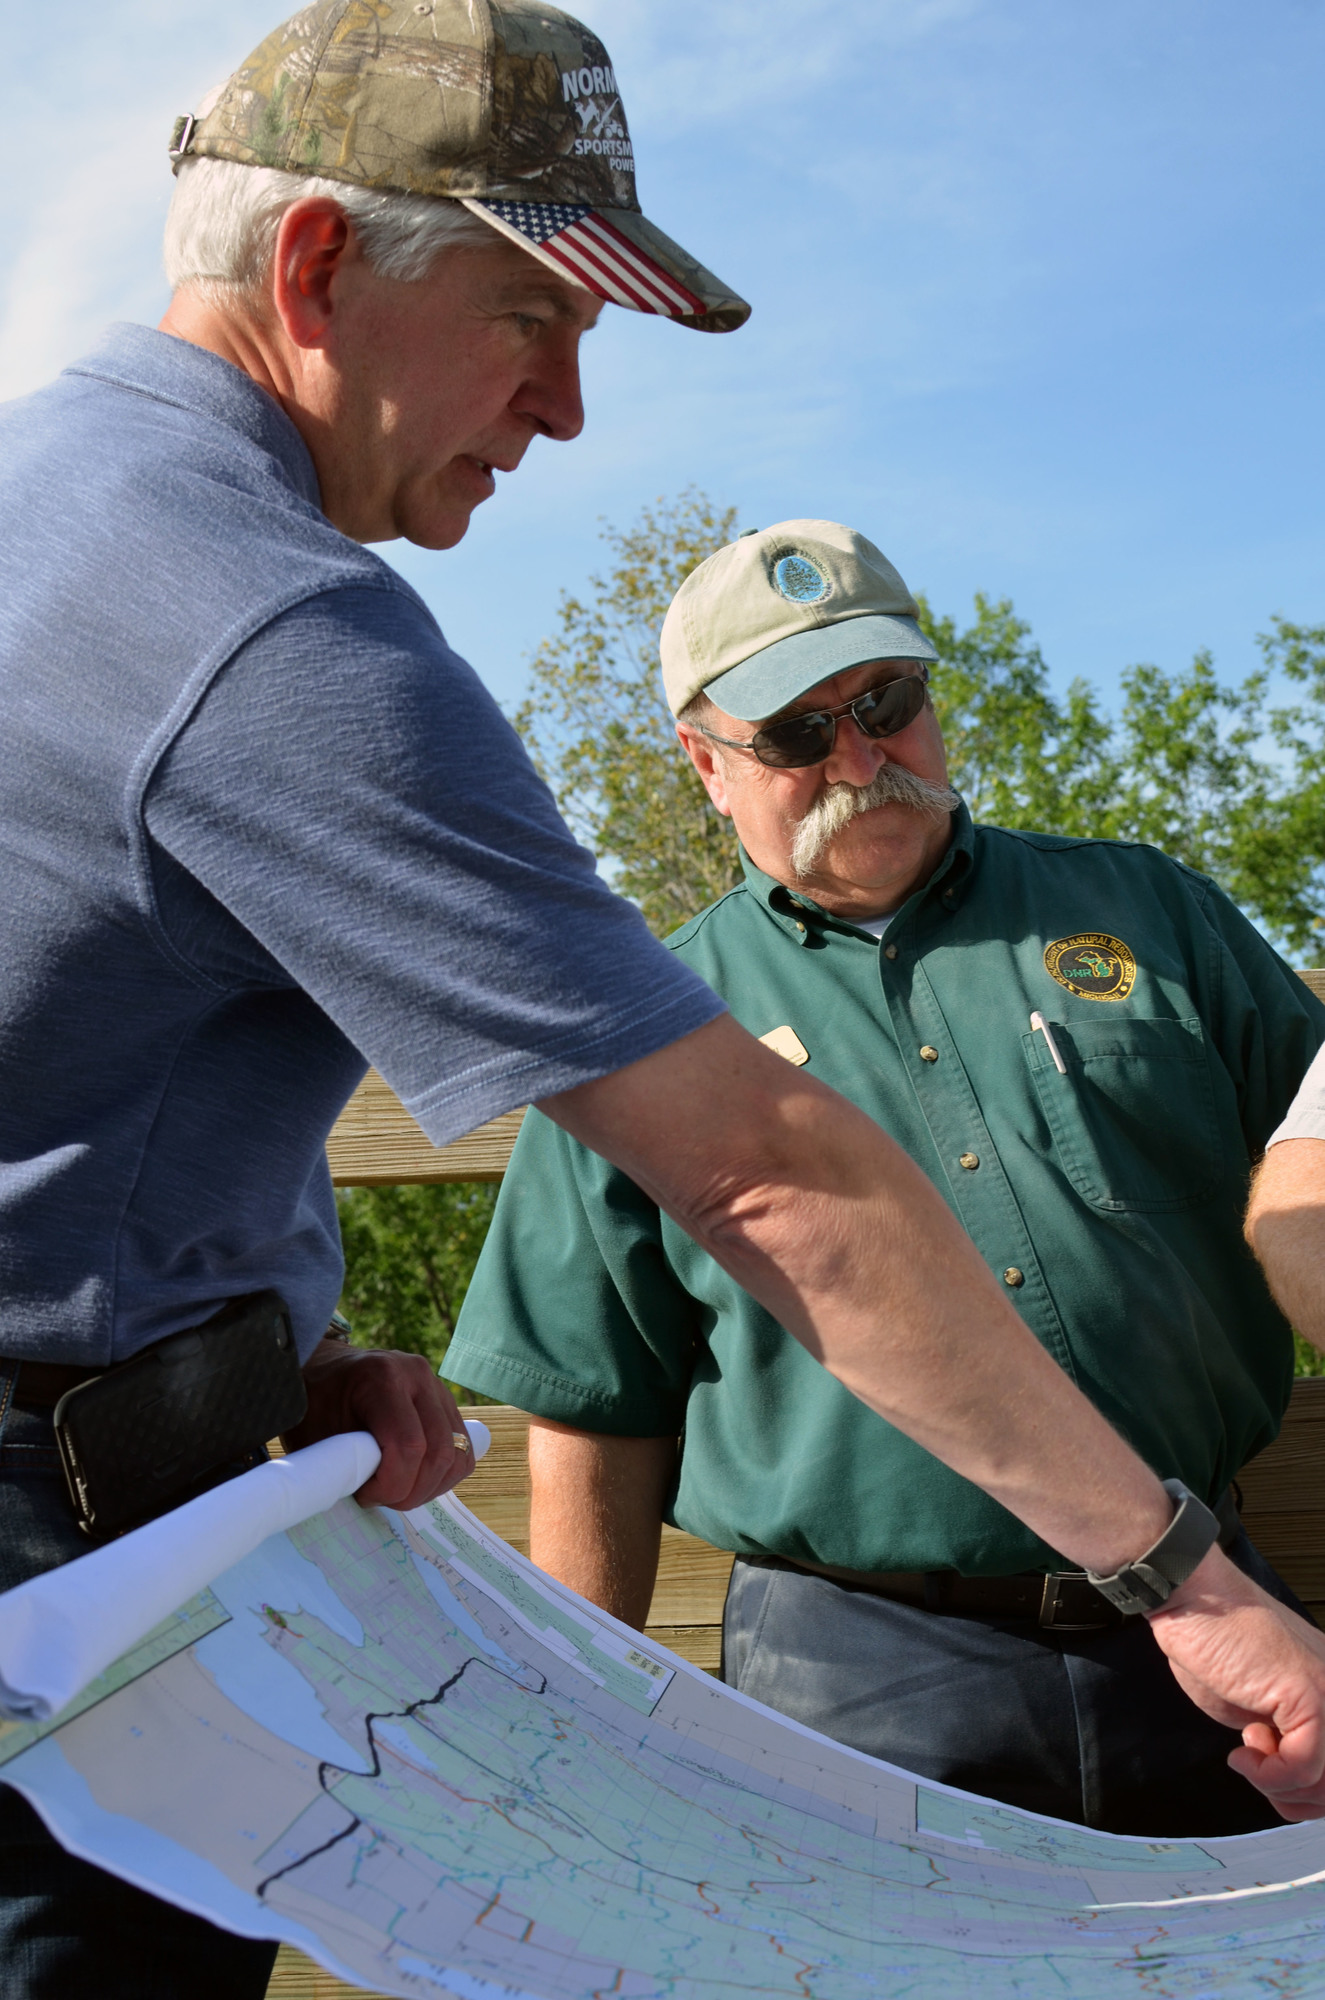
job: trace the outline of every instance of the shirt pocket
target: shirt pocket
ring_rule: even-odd
[[[1200,1020],[1128,1018],[1117,1022],[1047,1023],[1067,1071],[1060,1074],[1042,1032],[1024,1034],[1023,1043],[1056,1152],[1071,1183],[1089,1204],[1102,1211],[1168,1212],[1207,1200],[1221,1184],[1224,1161],[1207,1049]]]

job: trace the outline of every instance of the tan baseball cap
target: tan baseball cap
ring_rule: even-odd
[[[563,276],[610,301],[705,331],[732,331],[749,317],[750,306],[642,215],[636,193],[633,154],[615,75],[602,42],[573,17],[535,0],[315,0],[268,36],[196,116],[177,119],[170,150],[173,163],[199,155],[317,175],[373,189],[454,198]]]
[[[917,626],[918,606],[898,572],[875,545],[854,530],[829,521],[802,518],[743,536],[711,555],[687,577],[669,607],[659,639],[664,683],[670,709],[677,715],[702,689],[724,712],[745,721],[763,721],[831,675],[872,660],[896,657],[935,660],[938,655]]]

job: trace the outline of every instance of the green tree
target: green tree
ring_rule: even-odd
[[[492,1183],[443,1184],[338,1190],[337,1202],[347,1267],[341,1308],[352,1324],[356,1344],[374,1348],[392,1348],[424,1354],[440,1371],[491,1219],[497,1191]]]
[[[735,534],[735,510],[720,510],[693,488],[672,502],[656,501],[628,531],[603,530],[614,560],[606,575],[592,578],[585,597],[563,595],[557,615],[558,632],[540,646],[533,661],[533,692],[517,711],[515,721],[573,830],[598,856],[615,887],[638,904],[656,934],[665,935],[740,879],[737,849],[729,822],[717,814],[678,743],[661,684],[657,638],[670,600],[688,573]]]
[[[1027,624],[1017,617],[1010,602],[976,594],[974,622],[963,631],[951,615],[938,616],[921,596],[919,623],[940,657],[932,676],[933,699],[946,744],[951,778],[977,819],[1009,827],[1084,835],[1098,831],[1122,776],[1111,724],[1085,682],[1074,682],[1063,703],[1050,693],[1048,670]]]
[[[1112,720],[1086,682],[1075,681],[1061,702],[1052,695],[1043,656],[1009,603],[976,596],[976,620],[964,631],[922,604],[922,623],[941,657],[934,674],[934,699],[946,735],[952,776],[977,818],[1008,827],[1150,842],[1219,882],[1284,948],[1295,955],[1320,954],[1325,903],[1325,628],[1296,627],[1279,618],[1259,641],[1264,663],[1237,685],[1221,684],[1207,652],[1173,675],[1144,663],[1123,670],[1121,715]],[[1269,699],[1276,674],[1304,689],[1306,697],[1276,706]]]
[[[1262,821],[1244,827],[1238,852],[1248,907],[1263,907],[1252,899],[1254,883],[1279,915],[1269,919],[1294,946],[1319,948],[1322,938],[1321,906],[1325,903],[1325,626],[1306,627],[1275,617],[1270,632],[1259,637],[1267,674],[1279,673],[1303,692],[1303,697],[1270,713],[1270,735],[1285,770],[1280,791]],[[1231,892],[1243,899],[1237,886]]]

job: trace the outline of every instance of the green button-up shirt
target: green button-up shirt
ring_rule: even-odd
[[[878,939],[794,896],[746,861],[745,881],[668,940],[756,1036],[790,1027],[816,1075],[876,1118],[932,1179],[1042,1344],[1157,1471],[1211,1497],[1275,1434],[1292,1382],[1291,1338],[1240,1235],[1249,1166],[1280,1119],[1325,1031],[1325,1010],[1215,885],[1148,847],[974,828],[963,809],[943,864]],[[855,1400],[625,1176],[534,1111],[526,1119],[447,1364],[473,1389],[589,1431],[684,1438],[669,1519],[718,1546],[871,1570],[954,1569],[977,1576],[1056,1566],[1054,1554],[1007,1511]]]

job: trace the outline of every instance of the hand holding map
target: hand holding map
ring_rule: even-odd
[[[363,1431],[332,1437],[228,1481],[128,1535],[58,1569],[48,1571],[0,1597],[0,1713],[22,1720],[45,1721],[75,1698],[87,1684],[178,1607],[265,1540],[322,1512],[360,1487],[372,1474],[381,1454],[373,1438]],[[481,1422],[467,1426],[476,1461],[488,1450],[489,1434]]]
[[[361,1503],[409,1510],[459,1485],[473,1468],[462,1419],[451,1389],[424,1356],[398,1350],[363,1349],[341,1340],[323,1339],[301,1370],[309,1404],[304,1416],[285,1439],[288,1450],[296,1450],[347,1432],[368,1431],[380,1447],[380,1459],[358,1496]]]

